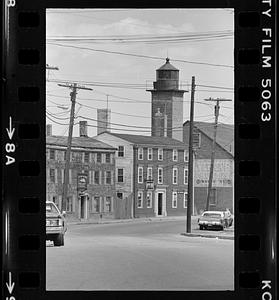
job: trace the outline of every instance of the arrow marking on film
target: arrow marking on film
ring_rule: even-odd
[[[10,294],[11,294],[14,288],[15,282],[12,282],[12,275],[10,271],[9,274],[9,283],[6,282],[6,285]]]
[[[9,117],[9,128],[6,128],[10,141],[11,140],[13,136],[15,129],[16,128],[12,128],[12,117]]]

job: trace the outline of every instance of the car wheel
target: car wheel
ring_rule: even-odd
[[[203,230],[204,228],[204,226],[203,225],[199,225],[200,230]]]
[[[223,231],[224,230],[224,226],[220,226],[220,230]]]
[[[54,242],[54,246],[64,246],[64,234],[58,234],[56,238],[55,238],[53,242]]]

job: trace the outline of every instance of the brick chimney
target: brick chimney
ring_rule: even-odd
[[[103,132],[108,131],[109,133],[110,129],[110,117],[111,111],[108,109],[98,109],[97,112],[97,135],[101,134]]]
[[[51,124],[47,124],[46,127],[46,136],[52,136],[52,125]]]
[[[80,121],[79,124],[79,133],[80,137],[88,137],[87,130],[87,121]]]

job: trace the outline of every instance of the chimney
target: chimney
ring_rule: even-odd
[[[46,127],[46,136],[52,136],[52,125],[51,124],[47,124]]]
[[[88,137],[87,130],[87,121],[80,121],[79,123],[79,127],[80,137]]]
[[[97,109],[97,135],[98,135],[106,131],[110,132],[110,118],[111,110],[107,109]]]

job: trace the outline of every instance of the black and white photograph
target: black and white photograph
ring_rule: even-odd
[[[46,263],[46,291],[68,290],[93,291],[98,290],[125,291],[234,291],[234,229],[235,223],[234,188],[234,9],[105,9],[46,9]]]

